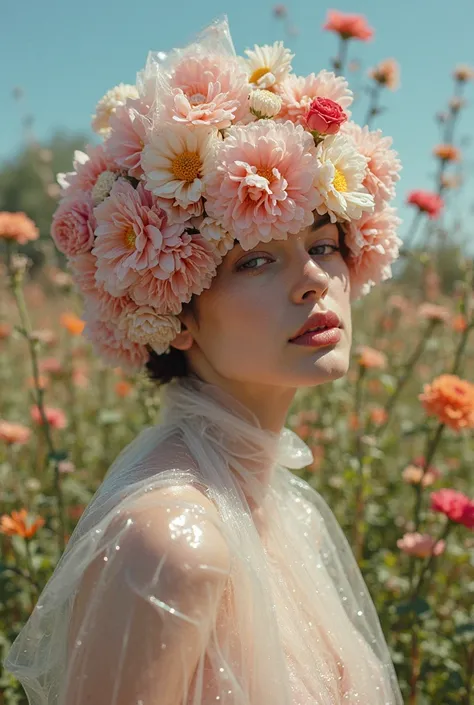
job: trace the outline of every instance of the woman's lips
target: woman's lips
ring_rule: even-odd
[[[319,347],[332,345],[336,344],[340,341],[342,336],[341,329],[336,327],[328,328],[318,331],[310,331],[290,341],[292,343],[297,345],[313,347]]]

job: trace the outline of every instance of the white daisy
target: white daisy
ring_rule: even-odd
[[[101,99],[97,104],[95,113],[92,117],[92,129],[99,134],[106,136],[110,131],[109,123],[110,118],[118,107],[125,104],[128,99],[137,99],[139,96],[137,88],[133,85],[120,83],[120,84],[109,90]]]
[[[336,222],[338,218],[345,220],[358,220],[364,212],[372,213],[374,206],[374,198],[365,189],[362,184],[366,175],[368,159],[357,151],[351,139],[344,135],[338,134],[333,136],[325,138],[318,146],[316,154],[319,166],[315,179],[315,184],[318,194],[318,203],[316,207],[318,214],[322,215],[329,213],[332,222]]]
[[[249,49],[245,50],[245,52],[249,58],[245,62],[249,77],[249,83],[256,88],[272,90],[272,87],[281,83],[289,74],[291,70],[291,61],[294,56],[289,49],[285,48],[282,41],[278,41],[271,45],[265,45],[261,46],[255,45],[253,50]]]
[[[172,201],[180,208],[193,210],[192,215],[197,215],[192,207],[200,201],[203,194],[204,186],[201,178],[207,173],[214,151],[214,144],[217,140],[217,131],[211,128],[191,128],[181,125],[169,125],[151,136],[150,142],[145,146],[142,155],[141,163],[145,177],[145,187],[158,197]]]

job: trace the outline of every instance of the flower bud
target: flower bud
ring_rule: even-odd
[[[250,112],[258,118],[261,119],[274,117],[280,112],[282,105],[282,101],[281,97],[267,90],[261,89],[256,89],[250,95]]]

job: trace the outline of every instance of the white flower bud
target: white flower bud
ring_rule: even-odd
[[[282,101],[281,97],[267,90],[262,89],[258,89],[251,92],[250,97],[250,112],[258,118],[273,118],[280,112],[282,105]]]
[[[107,170],[100,173],[94,186],[92,192],[93,205],[96,206],[108,197],[115,181],[118,176],[113,172]]]

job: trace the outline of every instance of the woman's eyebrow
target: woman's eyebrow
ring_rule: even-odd
[[[330,222],[330,216],[331,215],[327,214],[325,215],[319,219],[314,221],[311,227],[311,232],[314,232]]]

